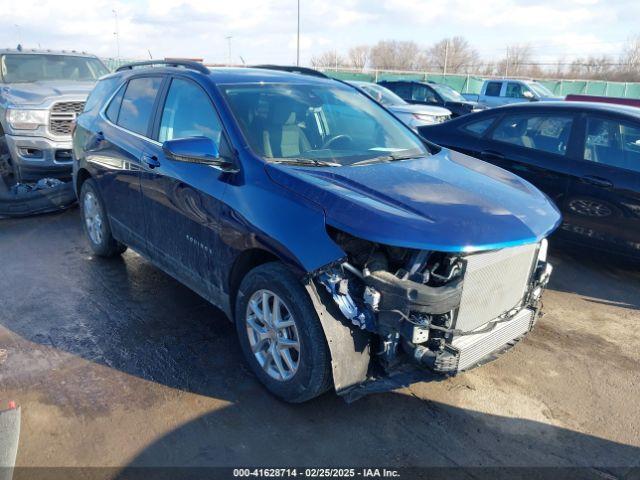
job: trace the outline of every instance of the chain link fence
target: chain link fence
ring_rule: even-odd
[[[445,84],[462,93],[479,94],[485,78],[475,75],[467,75],[451,74],[392,71],[379,71],[361,72],[345,69],[323,69],[324,73],[333,77],[343,80],[356,80],[374,82],[382,80],[406,80],[429,81]],[[547,87],[555,94],[559,96],[565,96],[569,94],[580,94],[615,97],[640,99],[640,83],[624,82],[615,82],[588,80],[538,79],[539,82]]]

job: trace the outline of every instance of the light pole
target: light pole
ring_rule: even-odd
[[[22,43],[21,26],[18,24],[14,24],[14,26],[16,29],[17,37],[18,41],[18,45],[21,45]]]
[[[227,65],[230,66],[231,66],[231,39],[233,38],[232,35],[228,35],[224,38],[227,40],[228,44],[228,61]]]
[[[297,51],[296,62],[296,66],[300,66],[300,0],[297,0]]]
[[[116,29],[114,33],[115,37],[116,37],[117,51],[117,56],[118,62],[120,59],[120,53],[119,32],[119,23],[117,11],[114,8],[112,11],[113,15],[114,13]]]

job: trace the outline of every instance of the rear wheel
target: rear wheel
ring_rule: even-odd
[[[105,208],[94,182],[92,179],[88,179],[81,185],[80,197],[79,202],[83,226],[91,247],[95,254],[102,257],[113,257],[121,254],[127,249],[126,245],[119,242],[112,236]]]
[[[331,360],[325,337],[316,312],[306,291],[297,278],[280,263],[268,263],[251,270],[242,281],[237,297],[235,314],[237,332],[242,349],[249,366],[263,384],[274,394],[285,401],[297,403],[316,397],[331,387]]]

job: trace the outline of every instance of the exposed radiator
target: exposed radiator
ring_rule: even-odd
[[[457,369],[459,371],[467,369],[474,366],[481,360],[488,355],[504,346],[509,342],[519,337],[525,333],[530,329],[532,323],[534,312],[527,308],[522,310],[510,320],[502,323],[497,323],[491,331],[455,337],[451,345],[460,352]]]
[[[465,331],[472,331],[515,307],[523,297],[532,272],[539,245],[536,243],[527,245],[466,256],[466,264],[461,301],[455,322],[455,328]]]

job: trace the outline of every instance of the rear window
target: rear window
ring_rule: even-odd
[[[122,101],[118,117],[117,124],[122,127],[133,132],[143,135],[147,134],[148,128],[156,97],[162,81],[162,77],[143,77],[131,79],[126,88]]]
[[[502,84],[501,82],[489,82],[486,87],[485,94],[487,96],[500,96],[500,95]]]

